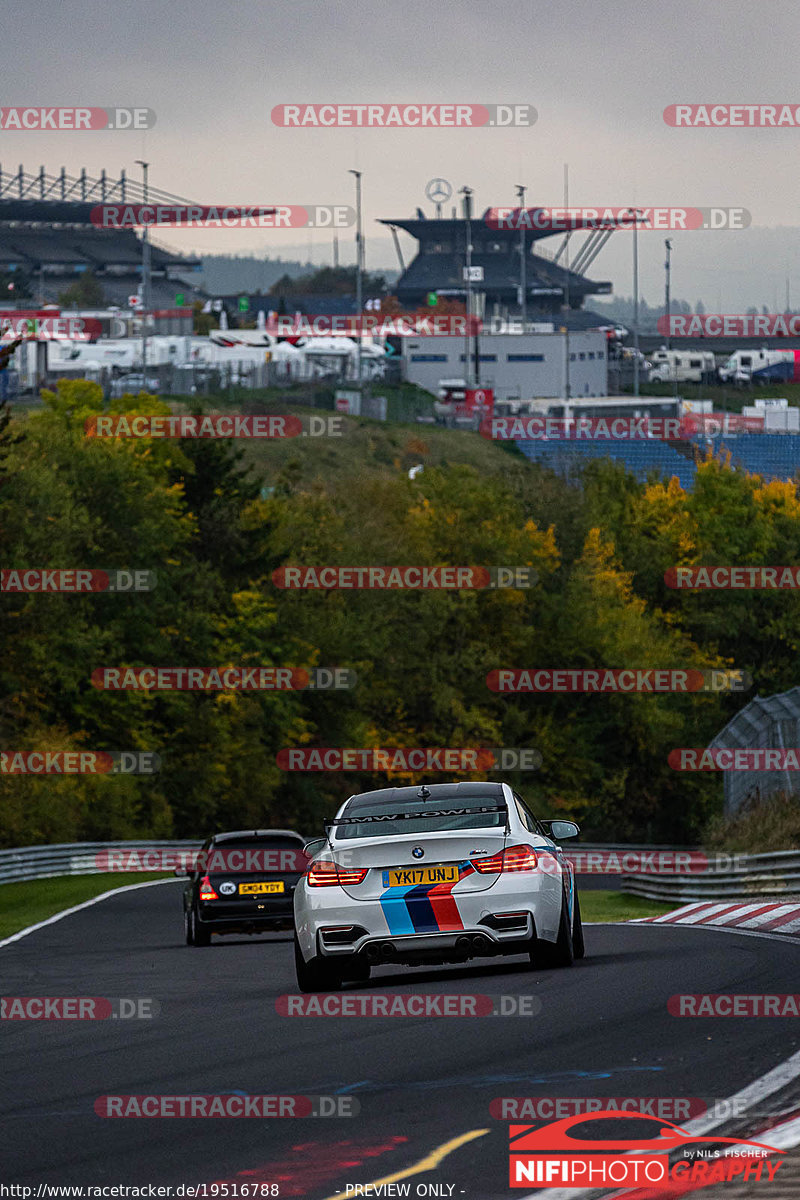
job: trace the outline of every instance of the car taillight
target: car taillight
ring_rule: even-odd
[[[369,868],[345,869],[330,861],[319,861],[311,864],[307,873],[307,882],[309,887],[342,886],[359,885],[366,877]]]
[[[531,846],[524,844],[519,844],[504,850],[488,858],[470,860],[471,865],[479,872],[485,874],[494,873],[531,871],[537,869],[538,861],[535,849]]]
[[[213,886],[211,885],[209,877],[206,874],[201,881],[199,894],[201,900],[214,900],[219,899],[218,895]]]

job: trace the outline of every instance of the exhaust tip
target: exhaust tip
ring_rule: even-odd
[[[393,958],[397,955],[396,947],[390,942],[385,942],[380,947],[383,957]]]
[[[474,934],[472,938],[472,946],[479,951],[486,951],[490,946],[490,940],[485,934]]]
[[[469,937],[465,936],[461,936],[456,940],[455,947],[459,952],[470,953],[472,949],[473,944]]]

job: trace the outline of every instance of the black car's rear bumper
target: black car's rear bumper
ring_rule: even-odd
[[[215,902],[198,904],[197,915],[198,923],[212,932],[221,933],[251,933],[264,930],[292,929],[294,925],[292,895],[281,896],[279,903],[272,900],[264,902],[262,908],[249,901]]]

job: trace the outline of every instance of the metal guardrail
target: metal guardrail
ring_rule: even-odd
[[[750,899],[754,896],[782,896],[800,892],[800,850],[786,851],[736,856],[736,865],[729,869],[693,875],[626,875],[621,877],[619,889],[627,894],[676,904],[689,901]]]
[[[200,849],[203,838],[178,840],[159,840],[153,839],[104,842],[86,842],[71,844],[40,845],[0,850],[0,884],[60,876],[104,873],[108,869],[98,864],[97,855],[114,850],[177,850]],[[679,850],[685,848],[581,843],[574,848],[581,851],[601,850],[613,852],[662,850]],[[120,870],[113,873],[133,875],[134,872]],[[567,855],[572,847],[566,846]]]
[[[96,856],[104,851],[124,849],[147,849],[160,850],[201,849],[202,838],[183,840],[141,840],[29,846],[13,849],[0,850],[0,884],[69,875],[84,875],[101,873],[101,868],[97,865]]]
[[[711,869],[701,874],[636,874],[619,876],[619,889],[627,894],[669,903],[710,900],[747,899],[756,896],[782,896],[800,892],[800,850],[735,856],[735,866],[721,870]],[[153,839],[29,846],[0,851],[0,884],[61,876],[98,874],[108,870],[98,863],[98,856],[112,850],[200,850],[202,838],[181,840]],[[621,853],[637,851],[686,850],[682,847],[576,843],[573,849],[583,852],[595,850]],[[135,872],[119,871],[113,873],[133,877]],[[568,855],[573,846],[564,846]]]

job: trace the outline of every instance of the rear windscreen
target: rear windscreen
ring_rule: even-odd
[[[425,801],[413,796],[403,801],[352,801],[338,820],[334,822],[332,836],[337,841],[369,837],[390,837],[396,834],[425,833],[504,827],[506,820],[506,807],[495,797],[473,796],[448,802],[430,799]]]
[[[303,851],[303,842],[290,837],[277,835],[268,837],[237,838],[217,843],[201,854],[201,862],[197,865],[212,873],[240,873],[258,874],[303,872],[309,860]]]

